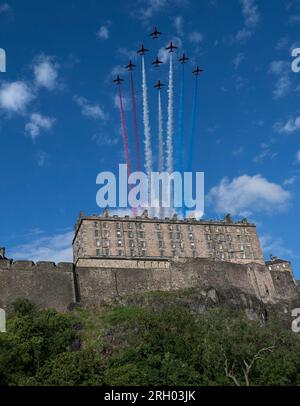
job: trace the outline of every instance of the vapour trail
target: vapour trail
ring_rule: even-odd
[[[121,89],[121,85],[119,85],[119,94],[120,112],[123,138],[124,152],[126,162],[128,171],[128,176],[131,172],[131,164],[129,151],[128,140],[127,132],[126,127],[124,111],[123,104],[122,93]]]
[[[171,51],[170,56],[169,78],[168,91],[168,110],[167,133],[167,164],[166,166],[167,172],[172,173],[173,171],[173,54]]]
[[[145,161],[145,167],[147,175],[150,176],[152,169],[152,157],[151,140],[150,129],[149,118],[148,97],[147,90],[146,73],[144,55],[142,57],[142,82],[143,104],[143,113],[144,135],[144,139]]]
[[[198,76],[195,76],[195,83],[193,101],[192,111],[191,124],[191,130],[189,138],[189,142],[188,151],[187,161],[188,171],[191,171],[192,167],[193,155],[194,140],[195,134],[196,116],[197,110],[197,106],[198,86]]]
[[[158,166],[158,170],[159,172],[163,172],[164,168],[164,157],[163,152],[164,154],[163,147],[163,118],[162,111],[161,96],[161,92],[162,91],[158,90],[158,149],[159,155]],[[163,204],[160,201],[159,217],[162,218],[164,217],[164,209],[161,205]]]
[[[161,93],[159,89],[158,92],[158,146],[159,154],[158,171],[161,172],[164,170],[164,164],[163,145],[163,117],[162,112],[161,97]]]
[[[133,123],[134,135],[135,145],[136,163],[136,167],[138,171],[141,171],[141,163],[140,146],[138,130],[137,118],[136,101],[135,93],[134,80],[132,71],[130,72],[131,82],[131,91],[132,101],[133,119]]]
[[[179,109],[178,130],[179,140],[178,145],[178,168],[180,172],[183,172],[183,167],[184,149],[184,104],[185,82],[185,65],[183,62],[182,66],[181,83],[180,89],[179,104]]]

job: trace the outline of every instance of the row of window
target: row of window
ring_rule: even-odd
[[[205,234],[205,239],[208,241],[212,241],[210,240],[216,239],[220,242],[232,241],[233,240],[232,235],[230,234],[225,234],[227,235],[221,234],[216,235],[218,236],[213,236],[210,234]],[[249,235],[246,234],[242,236],[239,233],[234,239],[235,239],[240,242],[242,241],[246,242],[250,242],[250,239]]]
[[[96,249],[96,256],[99,257],[102,255],[104,256],[111,256],[110,249],[106,248],[102,250],[102,254],[100,249]],[[147,257],[147,253],[146,250],[142,249],[140,255],[137,255],[135,250],[131,248],[130,252],[130,256],[133,257]],[[179,254],[177,250],[172,250],[172,255],[173,257],[178,256],[185,257],[185,256],[184,252],[180,251]],[[120,249],[121,250],[117,250],[117,255],[120,256],[124,256],[124,251]],[[160,251],[160,257],[166,257],[165,252],[162,248]],[[192,252],[192,256],[195,257],[197,256],[197,253],[194,249]]]

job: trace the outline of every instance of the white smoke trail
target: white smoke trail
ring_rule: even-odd
[[[144,139],[145,161],[145,167],[147,175],[149,176],[152,171],[152,160],[151,137],[150,132],[149,115],[148,102],[147,89],[146,74],[144,56],[142,56],[142,79],[143,101],[143,112],[144,134]]]
[[[162,112],[161,97],[161,93],[159,89],[158,94],[158,139],[159,153],[159,157],[158,168],[159,172],[162,172],[164,169],[164,164],[163,145],[163,119]]]
[[[168,96],[168,111],[167,134],[167,166],[167,172],[172,173],[173,171],[173,55],[174,54],[170,53],[170,64],[169,73]]]
[[[161,92],[162,91],[158,90],[158,150],[159,154],[158,169],[159,172],[163,172],[164,168],[163,141],[163,117],[162,113],[161,96]],[[160,201],[160,207],[158,211],[158,216],[161,218],[165,217],[164,216],[164,209],[162,206],[162,201]]]
[[[147,92],[146,72],[145,65],[144,54],[142,57],[142,82],[143,104],[143,113],[144,135],[144,140],[145,162],[145,167],[148,178],[148,204],[150,207],[151,189],[151,183],[152,161],[152,156],[151,139],[149,119],[148,97]],[[151,209],[149,206],[149,212],[150,216],[153,214]]]
[[[173,54],[171,51],[170,56],[169,78],[168,89],[168,111],[167,132],[167,158],[166,169],[169,174],[173,173]],[[172,193],[173,189],[171,186],[167,192],[170,196],[170,200],[171,206],[167,211],[169,218],[173,213],[173,202]]]

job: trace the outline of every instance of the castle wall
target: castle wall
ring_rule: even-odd
[[[247,266],[240,264],[234,264],[226,262],[218,262],[205,259],[191,259],[187,260],[171,261],[169,267],[159,268],[156,265],[152,266],[150,260],[148,267],[142,268],[118,268],[76,267],[76,273],[79,289],[80,300],[83,305],[88,306],[99,306],[105,301],[113,299],[115,297],[156,290],[167,291],[191,288],[207,288],[212,287],[222,289],[229,289],[233,287],[239,288],[243,292],[255,295],[266,302],[273,302],[276,298],[275,290],[272,279],[269,272],[266,267],[259,264],[253,263]]]
[[[65,263],[56,264],[49,262],[42,262],[34,263],[30,261],[19,261],[13,262],[9,260],[0,260],[0,308],[4,308],[18,298],[24,298],[45,308],[54,308],[60,311],[66,311],[69,305],[76,301],[75,294],[75,289],[73,269],[73,264]]]

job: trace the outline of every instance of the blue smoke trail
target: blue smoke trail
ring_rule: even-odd
[[[195,76],[195,84],[193,102],[192,111],[191,126],[191,130],[189,140],[188,150],[187,159],[187,167],[189,172],[192,170],[194,141],[195,132],[196,120],[197,106],[198,86],[198,76]]]
[[[181,84],[180,88],[179,105],[178,131],[179,142],[178,149],[178,171],[182,173],[184,169],[183,167],[184,151],[184,129],[183,125],[184,121],[184,102],[185,84],[185,80],[184,73],[185,69],[184,67],[184,63],[183,62],[182,67]]]

